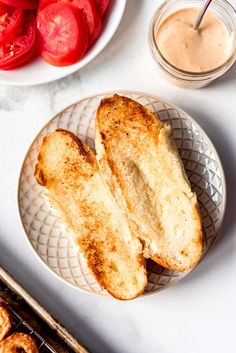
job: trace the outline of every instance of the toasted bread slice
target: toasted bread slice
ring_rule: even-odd
[[[147,281],[145,262],[142,253],[142,244],[130,231],[125,218],[119,209],[112,195],[102,179],[96,159],[92,151],[75,136],[70,132],[63,130],[58,130],[44,138],[39,154],[35,174],[36,179],[39,184],[47,188],[49,198],[61,213],[66,224],[73,233],[75,242],[87,261],[89,267],[101,286],[116,298],[125,300],[134,298],[143,292]]]
[[[118,204],[126,214],[130,226],[144,245],[144,257],[152,259],[162,266],[179,271],[183,271],[193,268],[201,257],[202,243],[201,221],[196,196],[192,191],[176,147],[173,141],[171,128],[165,125],[150,111],[135,101],[118,95],[103,99],[98,109],[96,119],[96,137],[95,142],[97,154],[102,174],[109,186]]]

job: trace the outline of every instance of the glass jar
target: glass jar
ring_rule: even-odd
[[[157,9],[151,21],[149,28],[149,43],[152,55],[159,69],[170,82],[181,87],[195,89],[200,88],[207,85],[214,80],[222,75],[232,66],[236,59],[236,12],[232,5],[225,0],[213,0],[209,8],[209,10],[223,22],[227,29],[232,39],[232,49],[229,58],[220,66],[212,70],[203,72],[188,72],[177,68],[169,63],[162,55],[159,50],[156,42],[155,35],[161,23],[172,13],[184,8],[195,7],[203,7],[203,0],[167,0]]]

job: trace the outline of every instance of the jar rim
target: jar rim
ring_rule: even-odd
[[[181,74],[185,77],[185,81],[189,78],[198,78],[202,80],[208,79],[208,77],[219,73],[226,68],[232,65],[236,59],[236,37],[234,43],[234,47],[232,53],[224,63],[211,70],[199,72],[194,72],[183,70],[178,68],[172,64],[167,60],[165,58],[160,51],[158,47],[157,43],[155,39],[155,26],[159,16],[162,9],[169,6],[170,9],[173,5],[173,0],[166,0],[156,9],[150,23],[149,28],[149,40],[151,39],[152,44],[155,47],[156,53],[154,53],[151,47],[151,51],[155,61],[158,61],[158,59],[167,66],[172,71],[170,75],[174,77],[173,72],[174,71],[176,75]],[[236,17],[236,10],[233,5],[226,0],[219,0],[224,4],[232,11]],[[184,0],[176,0],[174,3],[179,2]],[[167,70],[161,65],[162,69]],[[217,4],[217,0],[213,2]],[[236,25],[235,27],[235,34],[236,32]],[[186,7],[191,7],[187,5]],[[157,53],[158,58],[156,56]]]

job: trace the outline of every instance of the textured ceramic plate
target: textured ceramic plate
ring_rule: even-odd
[[[58,67],[50,65],[45,62],[40,58],[34,60],[28,64],[16,69],[8,71],[0,71],[0,83],[8,84],[13,85],[18,85],[22,86],[40,84],[50,82],[62,78],[71,74],[82,68],[92,60],[102,51],[112,38],[118,27],[122,18],[126,3],[126,0],[113,0],[109,15],[105,21],[102,33],[99,38],[96,42],[84,57],[84,58],[77,63],[69,66],[63,67]]]
[[[77,288],[87,292],[99,294],[105,293],[94,280],[89,271],[82,256],[78,254],[68,232],[57,216],[47,203],[44,193],[44,189],[37,184],[34,177],[34,170],[40,145],[44,136],[58,128],[63,128],[72,131],[94,150],[94,120],[96,110],[101,100],[106,94],[101,94],[86,98],[60,112],[43,128],[34,141],[29,150],[24,161],[20,177],[18,195],[20,215],[25,232],[30,243],[44,264],[62,279]],[[172,126],[174,138],[193,189],[197,194],[202,217],[204,234],[203,239],[203,257],[212,246],[218,234],[225,210],[225,181],[221,163],[214,147],[205,133],[191,117],[176,107],[158,98],[143,93],[131,92],[120,92],[124,95],[136,100],[158,114],[162,121]],[[183,278],[188,273],[180,273],[166,269],[150,261],[148,265],[148,283],[145,293],[155,292],[170,286]]]

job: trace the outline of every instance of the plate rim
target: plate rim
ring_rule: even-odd
[[[201,258],[200,260],[194,268],[186,272],[185,276],[178,281],[167,285],[163,288],[158,289],[158,291],[144,292],[139,297],[135,298],[136,300],[147,296],[154,295],[176,284],[195,270],[205,257],[209,254],[218,238],[224,222],[226,207],[227,195],[227,191],[225,174],[221,160],[215,146],[202,127],[189,114],[179,107],[160,97],[150,93],[138,90],[126,90],[110,90],[103,92],[87,95],[57,111],[42,127],[38,132],[32,141],[23,157],[17,179],[17,186],[16,199],[18,212],[18,216],[24,236],[31,249],[46,269],[63,282],[78,291],[94,296],[98,296],[110,298],[110,295],[88,291],[68,281],[49,266],[37,252],[29,238],[25,228],[20,209],[20,183],[23,171],[23,168],[27,157],[34,143],[45,127],[48,125],[60,114],[71,107],[84,101],[90,99],[100,96],[108,96],[115,93],[120,94],[130,95],[134,94],[152,98],[170,106],[186,115],[191,122],[195,124],[208,143],[209,143],[215,154],[218,167],[219,167],[222,178],[222,218],[214,240],[211,246]]]
[[[0,84],[4,84],[8,86],[19,86],[17,87],[34,86],[41,85],[57,81],[58,80],[62,79],[77,72],[88,65],[91,62],[100,54],[102,53],[102,52],[109,43],[117,31],[123,17],[125,9],[127,4],[127,0],[118,0],[121,1],[120,7],[121,5],[121,7],[118,19],[116,23],[115,22],[113,30],[107,37],[107,38],[98,50],[93,53],[90,58],[87,59],[83,65],[77,68],[73,66],[77,64],[79,65],[84,58],[76,63],[72,65],[69,65],[68,68],[71,67],[70,71],[69,68],[67,73],[59,73],[57,77],[58,78],[45,79],[34,82],[33,81],[27,82],[22,81],[20,84],[19,81],[15,79],[11,80],[7,79],[2,79],[0,76]],[[91,50],[93,49],[95,48],[91,48]],[[106,23],[106,18],[105,21]]]

